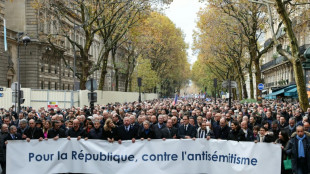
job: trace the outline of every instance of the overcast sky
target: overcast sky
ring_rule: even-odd
[[[203,3],[199,3],[198,0],[174,0],[167,10],[165,10],[165,14],[175,23],[177,27],[181,29],[184,33],[186,35],[185,42],[189,44],[189,48],[187,52],[189,57],[189,61],[192,65],[197,59],[197,56],[192,55],[192,52],[191,47],[193,42],[193,38],[192,36],[194,28],[195,30],[197,18],[197,13],[202,6],[203,8],[204,4]]]

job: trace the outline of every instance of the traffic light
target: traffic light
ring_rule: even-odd
[[[26,101],[25,100],[24,98],[20,98],[20,104],[22,104]]]

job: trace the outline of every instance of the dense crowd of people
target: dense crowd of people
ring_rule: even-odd
[[[105,140],[111,143],[116,142],[121,144],[123,140],[131,140],[133,144],[137,139],[142,140],[160,139],[164,140],[169,139],[190,139],[203,138],[207,140],[212,139],[217,139],[237,141],[249,141],[259,143],[277,143],[281,144],[282,152],[282,161],[288,156],[292,159],[292,170],[285,170],[282,163],[281,172],[286,173],[306,174],[310,172],[310,131],[309,120],[310,108],[306,111],[302,111],[298,104],[287,103],[280,101],[265,101],[261,104],[253,103],[249,103],[241,104],[236,100],[230,108],[225,101],[207,102],[202,99],[181,99],[175,104],[172,99],[163,99],[159,100],[146,101],[141,103],[136,102],[119,104],[120,103],[97,106],[92,110],[87,107],[79,108],[73,107],[66,109],[57,108],[48,110],[43,107],[37,110],[30,107],[24,107],[21,112],[15,113],[13,108],[8,109],[0,108],[0,118],[1,127],[0,138],[0,160],[2,168],[5,174],[5,167],[6,145],[9,140],[19,140],[34,141],[31,139],[37,139],[40,141],[51,139],[67,138],[69,141],[71,138],[84,139],[100,139]]]

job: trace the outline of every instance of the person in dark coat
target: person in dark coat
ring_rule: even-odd
[[[162,129],[161,130],[161,137],[163,140],[168,139],[176,139],[178,136],[178,129],[173,126],[173,122],[170,118],[168,121],[167,119],[166,127]]]
[[[188,139],[197,137],[196,136],[196,130],[190,123],[189,125],[189,120],[188,116],[184,115],[186,116],[183,116],[183,120],[184,124],[180,126],[179,125],[178,134],[179,138],[183,138]]]
[[[5,171],[6,163],[6,155],[5,140],[9,133],[8,132],[8,125],[6,124],[2,124],[1,128],[0,137],[0,163],[3,170]]]
[[[245,135],[243,131],[240,127],[238,121],[233,121],[231,124],[231,129],[228,135],[228,136],[227,140],[240,141],[245,141]]]
[[[76,120],[73,120],[73,127],[68,130],[68,132],[67,139],[70,140],[72,138],[77,138],[77,140],[80,140],[82,138],[87,137],[86,133],[84,129],[80,128],[80,121],[78,119],[74,119]]]
[[[220,120],[220,125],[219,125],[215,127],[214,126],[214,131],[215,137],[216,139],[220,139],[227,140],[229,132],[230,132],[230,128],[228,127],[225,119],[223,118],[221,119]]]
[[[295,137],[290,140],[286,148],[286,153],[291,156],[292,166],[293,173],[298,174],[306,174],[310,172],[310,138],[305,135],[303,126],[297,126],[296,130],[297,134]]]
[[[201,124],[201,128],[200,126],[197,130],[196,138],[206,138],[208,141],[210,138],[214,138],[214,134],[212,130],[208,130],[207,127],[207,125],[211,126],[211,124],[212,123],[208,122],[210,124],[205,123],[207,122],[202,122]]]
[[[281,174],[290,174],[291,172],[291,170],[285,170],[284,168],[283,161],[286,160],[287,156],[286,152],[285,147],[287,147],[289,140],[289,133],[285,130],[282,129],[279,133],[278,135],[278,139],[274,143],[281,144],[282,153],[281,162]]]
[[[263,125],[260,129],[259,134],[257,136],[257,140],[256,138],[255,142],[264,142],[268,143],[273,142],[273,132],[272,134],[267,131],[269,130],[265,127]]]
[[[102,139],[105,140],[110,141],[108,142],[112,143],[116,140],[118,139],[117,128],[113,122],[112,119],[107,119],[105,122],[105,123],[103,127]]]
[[[8,144],[8,140],[22,140],[22,138],[21,134],[17,133],[17,129],[16,126],[12,125],[9,129],[9,133],[5,136],[3,142],[4,140],[4,144],[0,144],[3,146],[4,151],[3,158],[4,156],[4,160],[3,164],[1,161],[2,173],[5,174],[6,172],[6,145]]]
[[[132,140],[132,143],[134,143],[136,138],[137,138],[137,130],[133,127],[130,125],[130,121],[128,117],[126,117],[123,119],[124,123],[122,126],[118,127],[118,131],[117,129],[118,135],[118,143],[121,144],[122,140]]]
[[[60,128],[61,124],[60,121],[56,121],[58,120],[52,122],[52,128],[48,130],[48,134],[47,138],[54,138],[52,139],[56,140],[60,138],[66,138],[66,134],[64,129]]]
[[[254,141],[253,132],[252,130],[248,128],[248,125],[246,121],[242,121],[241,124],[241,131],[245,132],[244,133],[244,137],[245,137],[244,141],[252,141],[252,142]]]
[[[156,136],[153,130],[150,129],[150,122],[146,120],[143,123],[143,127],[138,133],[138,138],[142,140],[142,142],[145,138],[146,139],[149,141],[152,139],[155,139],[156,137]]]
[[[39,139],[39,141],[42,141],[44,136],[42,129],[41,129],[37,127],[36,128],[36,123],[34,119],[30,119],[29,122],[29,127],[25,130],[23,135],[22,138],[27,140],[27,142],[30,142],[30,139]]]
[[[155,134],[157,139],[160,139],[161,137],[161,130],[166,127],[166,124],[164,122],[163,116],[161,115],[158,116],[158,121],[157,123],[152,125],[152,129]]]
[[[88,138],[91,139],[102,139],[103,134],[102,129],[100,126],[101,126],[100,121],[96,120],[95,122],[94,120],[94,128],[90,130],[89,135],[88,133]]]

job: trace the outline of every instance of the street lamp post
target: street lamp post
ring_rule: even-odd
[[[141,102],[141,89],[142,83],[142,79],[143,78],[139,77],[136,79],[138,80],[139,94],[139,99],[138,100],[140,104]]]
[[[17,89],[18,109],[18,114],[21,110],[21,91],[20,87],[21,89],[20,80],[20,42],[22,41],[25,47],[25,51],[26,49],[27,44],[31,41],[29,36],[25,35],[26,36],[22,36],[25,34],[23,32],[19,32],[17,35],[18,45],[18,66],[17,64],[18,68],[17,67],[18,71],[18,82]]]

